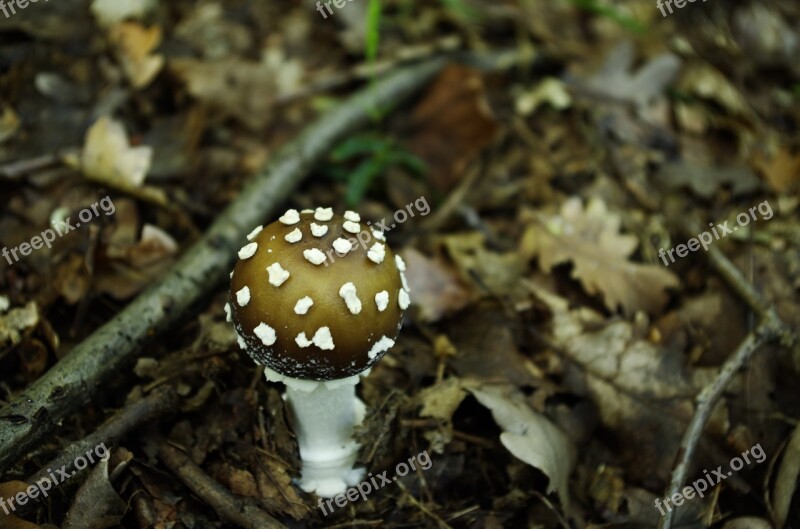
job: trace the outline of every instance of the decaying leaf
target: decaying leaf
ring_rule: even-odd
[[[453,439],[452,417],[466,396],[466,392],[463,388],[460,380],[456,378],[451,378],[425,389],[416,396],[417,401],[422,407],[419,413],[421,417],[430,417],[438,420],[440,424],[436,430],[425,432],[425,436],[432,444],[431,448],[434,452],[443,453],[445,446]]]
[[[128,0],[121,2],[118,0],[93,0],[90,8],[93,14],[101,26],[110,26],[124,21],[130,19],[137,19],[141,18],[149,11],[153,8],[155,4],[154,0]]]
[[[119,299],[125,299],[137,293],[168,268],[179,249],[178,245],[172,236],[156,226],[145,224],[142,229],[141,236],[137,242],[133,244],[122,242],[126,239],[124,235],[119,236],[116,244],[110,244],[106,251],[107,255],[115,260],[115,267],[113,271],[102,270],[97,276],[95,284],[98,290],[109,294]]]
[[[412,294],[412,304],[418,308],[421,321],[436,322],[444,316],[457,311],[465,307],[469,300],[469,293],[462,285],[452,270],[438,258],[431,259],[413,248],[408,248],[401,253],[407,265],[406,275]]]
[[[19,129],[21,123],[18,116],[11,107],[0,104],[0,108],[2,108],[2,112],[0,112],[0,144],[14,136]]]
[[[477,231],[460,234],[450,235],[441,238],[444,246],[461,273],[461,277],[464,282],[475,284],[475,290],[485,295],[511,295],[518,290],[518,282],[527,269],[526,260],[517,252],[507,252],[503,253],[495,252],[487,248],[485,235]]]
[[[491,385],[475,383],[469,383],[464,386],[484,406],[490,409],[495,420],[504,431],[500,437],[502,444],[516,457],[543,472],[549,479],[548,493],[556,491],[563,505],[567,506],[569,502],[568,480],[573,465],[576,459],[576,451],[571,441],[562,430],[555,425],[544,415],[535,411],[528,405],[520,392],[508,385]]]
[[[718,194],[723,187],[729,187],[732,195],[737,197],[751,194],[762,186],[753,171],[746,167],[704,167],[682,162],[676,162],[663,165],[660,170],[659,178],[668,188],[675,189],[685,186],[691,190],[694,194],[703,198],[709,199]]]
[[[571,107],[572,102],[572,98],[565,85],[561,80],[552,77],[548,77],[544,79],[531,90],[521,94],[516,98],[515,105],[517,113],[526,116],[534,113],[542,104],[548,104],[556,110],[565,110]]]
[[[87,133],[81,159],[82,168],[86,176],[95,181],[123,188],[141,186],[146,176],[150,166],[153,152],[151,147],[147,146],[131,147],[126,133],[122,124],[104,115],[94,123]]]
[[[0,529],[40,529],[39,525],[24,520],[16,516],[12,513],[6,515],[4,511],[0,510]],[[4,483],[0,483],[0,498],[12,498],[21,493],[25,493],[28,488],[28,484],[20,481],[11,481]]]
[[[116,51],[116,55],[126,76],[134,88],[142,88],[150,84],[164,66],[164,56],[152,53],[160,44],[162,36],[162,31],[160,27],[154,26],[147,28],[135,22],[124,22],[116,25],[109,30],[109,38]]]
[[[572,276],[580,281],[586,291],[591,294],[602,294],[606,307],[613,311],[621,307],[627,315],[641,310],[651,314],[659,312],[667,302],[666,289],[677,287],[680,283],[675,275],[658,266],[637,264],[627,260],[638,244],[636,237],[619,234],[620,216],[609,211],[601,199],[592,199],[584,210],[580,198],[570,198],[563,204],[559,214],[553,215],[535,214],[532,224],[526,229],[519,252],[529,257],[537,256],[541,270],[548,272],[555,266],[569,262],[573,263]]]
[[[792,434],[783,453],[775,481],[771,507],[778,527],[781,528],[786,526],[792,502],[796,492],[800,473],[800,426],[797,426]]]
[[[676,351],[658,348],[647,340],[631,323],[624,321],[605,323],[600,315],[588,309],[570,310],[568,302],[531,283],[529,287],[551,310],[553,315],[552,326],[553,342],[583,374],[582,381],[574,389],[579,392],[587,390],[599,410],[602,423],[627,441],[622,444],[620,456],[628,465],[629,478],[636,473],[637,479],[660,480],[665,483],[671,474],[673,457],[678,450],[683,429],[681,425],[690,418],[694,408],[694,397],[717,369],[685,371],[682,355]],[[723,403],[719,403],[707,429],[722,435],[727,432],[727,412]]]
[[[678,88],[686,93],[715,102],[733,115],[745,118],[753,118],[754,114],[747,102],[735,86],[717,69],[706,63],[692,62],[684,69],[678,84]]]
[[[10,343],[13,345],[19,343],[24,332],[36,326],[39,322],[39,313],[37,303],[31,300],[23,307],[13,308],[4,314],[0,314],[0,347]]]
[[[487,102],[484,83],[480,72],[463,66],[451,65],[443,70],[413,114],[412,120],[416,133],[411,142],[411,150],[426,163],[432,183],[442,191],[452,188],[461,178],[468,164],[485,148],[491,143],[498,129],[498,125]]]
[[[771,189],[778,193],[790,192],[796,190],[800,185],[800,154],[791,152],[788,148],[782,147],[772,156],[768,158],[764,155],[758,154],[754,162],[755,167],[761,174]]]
[[[663,95],[666,89],[676,79],[681,67],[681,60],[676,55],[666,52],[652,58],[640,68],[632,73],[635,56],[635,49],[631,41],[623,41],[610,52],[601,70],[596,74],[585,81],[585,86],[592,92],[601,94],[615,100],[623,99],[635,104],[637,108],[641,109],[645,107],[658,97]]]
[[[87,479],[80,488],[64,522],[63,529],[106,529],[111,527],[118,526],[127,508],[127,504],[119,495],[112,485],[109,470],[109,460],[100,460],[92,470]],[[115,468],[114,473],[116,475],[127,466],[127,461],[123,461]],[[132,455],[128,453],[129,460]]]
[[[272,114],[272,107],[276,99],[291,92],[298,87],[302,77],[302,68],[299,62],[287,58],[281,49],[272,47],[265,50],[262,62],[246,61],[242,59],[232,59],[213,61],[200,61],[192,59],[176,59],[171,61],[170,67],[180,79],[184,81],[190,94],[201,101],[205,102],[238,119],[246,125],[254,129],[260,129],[270,122]]]

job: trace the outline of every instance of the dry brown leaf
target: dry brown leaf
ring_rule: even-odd
[[[635,49],[632,41],[624,41],[619,44],[609,53],[601,70],[584,81],[584,85],[592,92],[606,96],[612,99],[625,99],[635,104],[638,109],[642,110],[658,98],[662,97],[667,88],[677,76],[681,68],[682,60],[677,56],[668,52],[663,53],[650,59],[642,66],[632,72],[635,58]]]
[[[771,507],[777,524],[779,528],[785,527],[800,476],[800,425],[794,430],[784,451],[775,481]]]
[[[36,302],[30,301],[23,307],[13,308],[4,314],[0,314],[0,347],[9,343],[14,345],[20,342],[23,333],[39,324],[39,312]]]
[[[533,223],[526,229],[521,245],[520,253],[527,257],[537,256],[541,270],[548,272],[555,266],[569,262],[573,263],[572,277],[578,279],[589,294],[602,294],[606,307],[615,312],[620,306],[627,315],[641,310],[651,314],[658,313],[666,303],[668,298],[665,289],[678,287],[680,283],[675,275],[659,266],[633,263],[627,260],[638,244],[636,237],[617,233],[621,224],[619,215],[609,212],[601,199],[592,199],[584,210],[580,198],[570,198],[563,204],[559,214],[550,216],[536,213]]]
[[[146,28],[136,22],[125,22],[113,26],[109,32],[109,38],[115,50],[116,55],[126,76],[134,88],[143,88],[150,84],[164,66],[164,56],[152,53],[160,44],[162,37],[162,29],[157,26]]]
[[[708,199],[718,195],[723,186],[729,187],[733,196],[749,195],[758,190],[761,184],[756,176],[750,168],[739,166],[719,167],[698,165],[684,161],[662,165],[659,171],[659,179],[667,188],[676,189],[684,186],[691,190],[695,195]]]
[[[772,529],[773,525],[766,519],[754,517],[739,517],[726,521],[726,522],[721,529]]]
[[[170,69],[187,84],[187,89],[192,96],[221,110],[225,113],[235,117],[250,128],[261,129],[272,120],[272,107],[276,99],[293,91],[298,87],[302,76],[302,69],[299,62],[287,59],[280,49],[268,48],[264,53],[264,59],[261,63],[239,59],[230,59],[214,61],[200,61],[192,59],[176,59],[171,61]]]
[[[13,512],[8,515],[2,510],[0,510],[0,529],[40,529],[39,525],[23,520],[14,515]],[[26,492],[28,488],[28,484],[20,481],[11,481],[4,483],[0,483],[0,498],[12,498],[18,494]]]
[[[106,116],[102,116],[90,128],[85,139],[81,160],[82,169],[88,178],[101,183],[107,183],[112,186],[118,188],[138,187],[142,185],[150,167],[153,152],[151,147],[145,146],[131,147],[126,133],[122,124]]]
[[[526,261],[518,252],[497,253],[487,249],[485,237],[481,232],[469,232],[461,234],[444,236],[442,240],[448,253],[460,271],[462,279],[466,282],[476,284],[476,289],[483,294],[497,296],[512,295],[518,291],[519,280],[528,269]]]
[[[98,272],[95,282],[95,286],[98,291],[110,294],[118,299],[126,299],[137,293],[168,269],[179,250],[178,244],[168,233],[153,225],[146,224],[143,228],[140,239],[134,244],[124,244],[125,237],[121,236],[117,239],[118,243],[109,245],[106,250],[107,256],[114,260],[113,266],[104,268]]]
[[[484,83],[481,73],[465,66],[451,65],[444,69],[430,88],[426,96],[413,112],[412,121],[416,133],[411,140],[411,150],[426,162],[430,181],[441,191],[449,190],[460,180],[468,164],[485,148],[492,142],[498,129],[498,125],[487,102]]]
[[[267,465],[260,464],[256,468],[256,476],[261,499],[266,503],[270,510],[287,514],[296,520],[300,520],[308,516],[308,511],[303,500],[298,493],[291,476],[283,465],[279,463],[274,463]]]
[[[780,148],[772,157],[768,159],[763,155],[757,155],[754,161],[754,165],[764,178],[772,190],[778,193],[788,192],[797,189],[800,184],[800,155],[792,152],[786,148]]]
[[[754,118],[753,111],[737,88],[727,79],[725,75],[711,65],[704,63],[692,62],[683,69],[678,85],[679,90],[692,95],[715,102],[733,115],[745,118]]]
[[[452,270],[438,258],[431,259],[413,248],[408,248],[401,253],[407,265],[406,275],[412,294],[412,304],[419,308],[419,316],[422,321],[433,322],[440,320],[443,316],[457,311],[466,306],[469,301],[469,293],[462,285]]]
[[[109,473],[109,460],[100,460],[91,472],[88,478],[81,486],[63,524],[63,529],[106,529],[111,527],[118,526],[126,510],[127,504],[119,495],[112,485]],[[128,462],[124,461],[114,470],[115,474],[126,467]]]
[[[533,284],[528,284],[531,291],[549,307],[552,313],[552,341],[584,376],[569,377],[578,393],[588,392],[599,411],[602,422],[624,442],[619,445],[621,460],[626,463],[626,476],[660,484],[667,483],[672,470],[672,462],[679,448],[683,427],[693,413],[695,395],[716,373],[716,369],[685,371],[683,356],[677,351],[658,348],[644,338],[645,329],[639,330],[626,321],[607,322],[601,315],[585,308],[570,310],[568,302]],[[719,404],[707,428],[718,435],[723,435],[728,429],[726,407]]]
[[[138,19],[142,17],[155,6],[154,0],[125,0],[123,3],[118,0],[93,0],[90,9],[101,26],[110,26],[132,18]]]
[[[490,410],[496,422],[504,431],[500,436],[501,443],[516,457],[544,473],[549,479],[548,493],[556,491],[563,506],[568,506],[569,500],[568,479],[576,459],[576,450],[568,436],[546,416],[532,409],[526,402],[523,395],[511,385],[492,385],[470,382],[463,385],[484,406]]]
[[[0,112],[0,144],[14,136],[18,131],[21,124],[19,118],[15,112],[11,107],[7,106],[3,107],[0,103],[0,108],[2,108],[2,112]]]
[[[426,431],[424,435],[432,444],[431,450],[438,453],[444,453],[444,447],[453,439],[452,417],[466,396],[466,392],[462,387],[460,380],[456,378],[450,378],[432,386],[424,389],[416,397],[418,404],[422,406],[419,417],[429,417],[439,420],[441,426],[434,430]]]
[[[543,104],[548,104],[555,109],[560,111],[570,108],[572,104],[572,96],[568,91],[564,82],[554,77],[547,77],[533,88],[518,95],[515,100],[515,108],[517,113],[524,116],[530,116]]]

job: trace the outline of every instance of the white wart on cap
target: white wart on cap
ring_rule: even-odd
[[[236,265],[232,276],[229,305],[232,319],[249,355],[257,362],[287,377],[311,380],[335,380],[359,374],[376,363],[396,341],[404,308],[408,306],[408,293],[404,287],[398,264],[403,265],[384,241],[371,240],[365,246],[355,237],[360,230],[369,235],[370,231],[355,212],[348,212],[344,217],[334,214],[330,207],[298,212],[290,209],[275,222],[251,233],[247,248]]]

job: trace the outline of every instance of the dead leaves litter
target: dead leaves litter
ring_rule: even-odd
[[[680,282],[675,275],[659,266],[635,263],[628,260],[639,243],[635,237],[618,233],[621,222],[620,216],[608,210],[604,202],[599,199],[591,199],[585,208],[579,198],[569,198],[562,206],[558,214],[552,215],[537,212],[532,215],[530,226],[525,231],[521,245],[520,253],[528,257],[538,257],[540,269],[548,273],[556,266],[569,262],[573,264],[572,277],[579,280],[586,291],[591,295],[601,294],[606,307],[613,312],[621,308],[627,315],[640,310],[652,314],[659,313],[668,300],[666,289],[679,287]]]

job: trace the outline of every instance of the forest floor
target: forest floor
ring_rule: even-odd
[[[561,0],[450,1],[361,0],[305,1],[7,0],[0,7],[0,529],[297,527],[566,528],[571,527],[800,528],[799,329],[800,318],[800,5],[796,1],[726,2]],[[401,473],[401,464],[415,459],[417,469],[369,494],[326,508],[295,485],[301,462],[278,384],[270,383],[238,344],[223,311],[236,252],[253,226],[274,222],[287,208],[357,209],[363,219],[386,223],[389,245],[406,260],[413,301],[397,344],[357,387],[369,413],[359,432],[361,462],[373,475]]]

